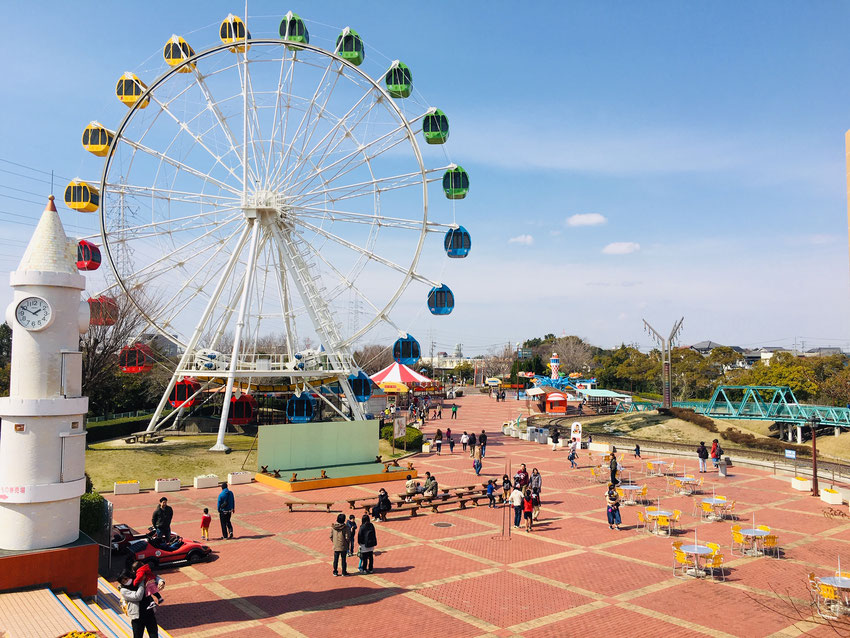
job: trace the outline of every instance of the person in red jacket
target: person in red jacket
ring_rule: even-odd
[[[532,527],[533,502],[531,489],[526,489],[522,503],[523,516],[526,523],[526,531],[531,533]]]

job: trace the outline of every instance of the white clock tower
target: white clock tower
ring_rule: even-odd
[[[51,196],[18,267],[9,277],[15,295],[6,312],[6,320],[13,329],[10,396],[0,400],[0,549],[29,550],[56,547],[76,541],[79,535],[80,496],[85,492],[85,433],[83,417],[88,410],[88,398],[81,396],[81,356],[78,336],[89,328],[89,306],[79,298],[86,281],[76,268],[76,243],[67,238]]]

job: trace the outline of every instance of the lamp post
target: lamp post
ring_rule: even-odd
[[[811,429],[812,439],[812,495],[818,497],[819,495],[817,460],[816,433],[816,428],[819,422],[817,416],[813,415],[809,418],[808,422]]]

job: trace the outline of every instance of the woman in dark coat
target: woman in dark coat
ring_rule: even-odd
[[[360,572],[370,574],[373,572],[374,550],[377,544],[375,528],[368,515],[362,516],[362,522],[358,532],[358,541],[361,559]]]
[[[379,489],[378,502],[372,509],[372,518],[386,521],[386,512],[390,511],[392,507],[388,494],[384,488]]]

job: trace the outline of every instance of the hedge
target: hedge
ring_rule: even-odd
[[[116,438],[127,436],[145,429],[148,425],[150,421],[150,417],[130,417],[123,419],[108,422],[87,424],[87,443],[89,444]]]
[[[80,504],[80,530],[93,538],[100,538],[107,524],[106,515],[106,501],[98,492],[91,492],[82,494]]]
[[[405,438],[395,438],[395,446],[404,448],[406,442],[406,450],[413,451],[421,450],[423,439],[423,434],[419,429],[407,426]],[[388,440],[392,439],[394,428],[392,425],[382,427],[380,432],[381,438]]]
[[[667,410],[671,415],[682,420],[687,421],[704,428],[710,432],[717,433],[720,431],[712,419],[701,414],[696,413],[694,410],[682,408],[671,407]]]

